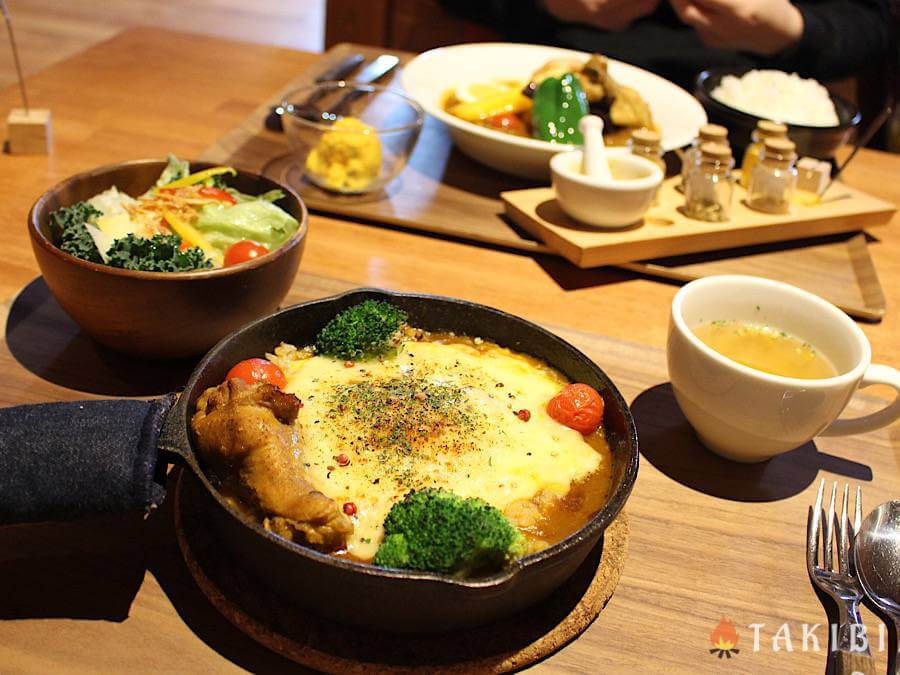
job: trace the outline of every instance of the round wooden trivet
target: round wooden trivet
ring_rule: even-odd
[[[274,592],[235,565],[217,541],[207,513],[195,505],[203,502],[200,483],[185,470],[178,478],[175,497],[175,525],[180,548],[188,567],[203,593],[224,617],[243,633],[275,652],[305,666],[327,672],[342,673],[473,673],[502,673],[520,669],[555,652],[580,635],[599,614],[616,588],[625,560],[629,530],[626,514],[622,513],[606,531],[604,540],[594,549],[569,581],[544,602],[503,622],[439,636],[412,637],[387,634],[345,626],[311,614],[281,600]]]

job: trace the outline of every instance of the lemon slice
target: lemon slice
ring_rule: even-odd
[[[512,88],[508,83],[498,82],[481,82],[479,83],[472,83],[457,87],[454,93],[455,98],[462,103],[475,103],[489,97],[505,93]]]

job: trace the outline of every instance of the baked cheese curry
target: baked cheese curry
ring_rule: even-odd
[[[485,340],[444,333],[430,333],[404,325],[392,339],[390,350],[376,358],[353,360],[317,353],[316,347],[281,344],[259,364],[277,373],[274,386],[267,375],[239,374],[199,398],[193,427],[202,457],[210,463],[232,505],[282,536],[361,562],[372,562],[384,537],[384,522],[392,508],[413,490],[442,489],[464,498],[478,497],[500,510],[525,539],[524,553],[534,552],[563,539],[584,526],[605,504],[610,487],[611,456],[602,425],[602,398],[587,385],[571,385],[561,373],[540,360]],[[247,433],[234,439],[235,424]],[[257,451],[242,455],[255,443]]]

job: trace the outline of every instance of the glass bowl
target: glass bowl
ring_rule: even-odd
[[[380,190],[399,175],[413,151],[425,118],[424,110],[412,99],[401,92],[375,85],[341,81],[320,83],[292,91],[282,101],[284,130],[296,160],[311,183],[328,191],[346,194],[360,194]]]

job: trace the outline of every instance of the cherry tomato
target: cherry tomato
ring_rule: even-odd
[[[259,358],[252,358],[240,362],[233,367],[226,376],[226,380],[235,379],[241,379],[249,384],[259,382],[263,382],[271,384],[280,388],[284,388],[287,383],[286,377],[277,365],[265,359]]]
[[[502,113],[486,119],[485,124],[492,128],[509,133],[522,136],[528,136],[527,131],[524,123],[521,118],[513,113]]]
[[[224,258],[224,266],[232,266],[244,262],[255,259],[268,253],[268,249],[264,246],[249,240],[243,240],[237,242],[229,247],[226,252]]]
[[[547,403],[547,414],[557,421],[585,435],[589,434],[596,430],[602,422],[604,409],[604,401],[598,392],[587,384],[575,383],[567,386]]]
[[[235,198],[230,194],[224,190],[214,187],[204,187],[199,188],[198,193],[202,196],[225,202],[233,205],[237,203]]]

